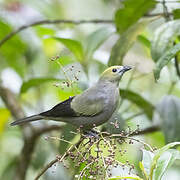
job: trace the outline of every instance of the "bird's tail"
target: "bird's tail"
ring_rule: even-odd
[[[24,123],[38,120],[45,118],[44,117],[40,115],[34,115],[29,117],[28,117],[17,120],[11,123],[11,126],[19,125]]]

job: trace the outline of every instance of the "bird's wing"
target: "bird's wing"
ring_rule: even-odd
[[[74,97],[70,97],[70,98],[58,104],[48,111],[41,113],[40,115],[47,117],[75,117],[79,116],[71,107],[71,103]]]
[[[93,116],[103,111],[104,103],[104,99],[101,92],[98,90],[97,92],[97,88],[90,88],[83,93],[74,97],[70,97],[70,98],[54,106],[51,110],[38,114],[46,117],[70,117],[89,116]]]
[[[77,114],[85,116],[93,116],[97,114],[98,114],[103,111],[104,105],[104,98],[101,93],[97,92],[96,93],[96,89],[89,89],[82,94],[78,95],[73,99],[71,103],[71,107]]]

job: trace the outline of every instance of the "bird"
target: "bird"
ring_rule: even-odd
[[[85,130],[89,130],[96,126],[96,127],[105,123],[109,120],[117,108],[120,97],[119,90],[119,83],[124,73],[133,68],[129,66],[123,66],[115,65],[117,66],[112,66],[106,69],[101,75],[98,81],[94,85],[83,92],[82,93],[72,97],[70,97],[64,101],[56,105],[51,109],[47,111],[34,115],[17,120],[11,123],[11,126],[20,125],[28,122],[40,120],[52,120],[69,123],[79,128],[79,127]]]

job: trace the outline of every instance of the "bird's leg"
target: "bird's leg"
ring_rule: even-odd
[[[99,138],[99,132],[93,129],[89,130],[83,130],[83,135],[89,138]]]

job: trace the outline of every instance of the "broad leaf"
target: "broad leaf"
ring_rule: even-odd
[[[0,47],[0,56],[1,56],[0,60],[0,64],[7,63],[7,65],[14,69],[19,75],[23,77],[25,73],[26,69],[26,64],[24,56],[24,52],[25,53],[27,49],[26,45],[21,39],[19,35],[18,34],[12,38]],[[0,20],[0,40],[4,38],[7,34],[13,30],[9,24],[7,24]],[[4,61],[6,62],[1,62]]]
[[[108,180],[121,180],[128,179],[139,180],[143,180],[143,179],[136,175],[128,175],[130,176],[126,175],[128,176],[117,176],[108,178]]]
[[[122,65],[124,57],[135,41],[138,35],[140,35],[146,26],[149,22],[149,20],[146,20],[139,22],[132,26],[126,31],[122,34],[113,47],[111,51],[110,59],[109,60],[108,64],[109,66],[116,65]]]
[[[174,96],[170,95],[171,96],[165,96],[160,102],[157,106],[157,111],[159,112],[160,116],[161,123],[160,125],[162,129],[165,136],[165,139],[167,143],[175,141],[180,141],[180,133],[179,129],[180,125],[180,99]]]
[[[148,12],[148,10],[153,9],[151,8],[155,7],[156,1],[154,0],[135,0],[137,1],[131,0],[125,0],[127,1],[123,1],[122,9],[121,7],[115,14],[115,22],[117,29],[118,32],[121,33],[125,32],[129,27],[137,22],[142,16]]]
[[[125,120],[124,120],[119,112],[116,112],[115,114],[114,112],[112,116],[104,126],[106,130],[106,131],[112,134],[118,134],[124,129],[125,125]]]
[[[170,143],[158,150],[155,155],[152,162],[151,166],[150,175],[150,179],[152,180],[154,176],[154,172],[157,166],[158,161],[161,155],[169,149],[177,145],[180,145],[180,142],[172,142],[174,143]]]
[[[176,54],[180,51],[180,43],[178,44],[177,44],[171,48],[167,51],[164,52],[162,56],[158,59],[154,70],[154,76],[156,80],[159,79],[160,75],[160,73],[163,67],[168,64],[168,62],[172,60],[172,58],[174,58]]]
[[[149,119],[152,120],[153,112],[154,108],[153,105],[141,96],[138,94],[132,91],[128,90],[120,89],[120,93],[121,97],[127,99],[132,102],[134,103],[140,108],[144,110],[144,112]]]
[[[10,116],[10,114],[9,110],[8,110],[4,108],[0,108],[0,135],[4,130],[5,124],[6,124]]]
[[[44,38],[42,37],[48,36],[46,35],[53,36],[55,34],[55,30],[51,28],[47,27],[40,26],[36,26],[34,27],[39,37]]]
[[[147,47],[149,49],[151,47],[151,43],[145,36],[141,35],[140,34],[137,38],[137,40]]]
[[[144,149],[142,149],[143,153],[143,157],[142,162],[144,169],[145,172],[149,177],[151,165],[154,155],[155,154],[151,152]]]
[[[85,53],[88,60],[92,55],[93,55],[94,51],[98,49],[101,44],[112,35],[113,31],[111,28],[104,27],[102,28],[101,28],[92,33],[86,38],[85,43]]]
[[[177,9],[173,10],[173,15],[174,19],[180,19],[180,9]]]
[[[172,21],[165,23],[158,28],[155,32],[154,36],[153,37],[151,50],[151,54],[152,58],[155,62],[159,61],[159,60],[164,54],[165,53],[173,46],[173,42],[174,42],[176,36],[180,34],[180,20],[175,20],[173,21]]]
[[[55,78],[51,78],[47,77],[48,78],[43,77],[45,78],[33,78],[25,82],[24,81],[21,87],[20,93],[24,93],[28,90],[33,87],[36,87],[44,83],[46,83],[52,81],[60,81],[60,80]]]
[[[80,42],[75,40],[63,38],[55,37],[52,38],[60,42],[70,50],[79,61],[82,61],[84,58],[84,53],[82,45]]]
[[[67,142],[71,142],[71,140],[77,135],[72,132],[76,132],[77,130],[77,128],[69,124],[66,124],[62,130],[61,137],[61,139],[63,139],[66,141],[61,140],[63,141],[60,141],[59,149],[59,153],[62,154],[63,154],[67,151],[67,147],[71,144]]]
[[[164,174],[167,170],[169,168],[170,168],[172,164],[173,164],[175,160],[180,158],[180,151],[173,149],[171,149],[163,153],[159,159],[158,160],[156,166],[156,170],[155,168],[153,179],[156,180],[161,180]]]

